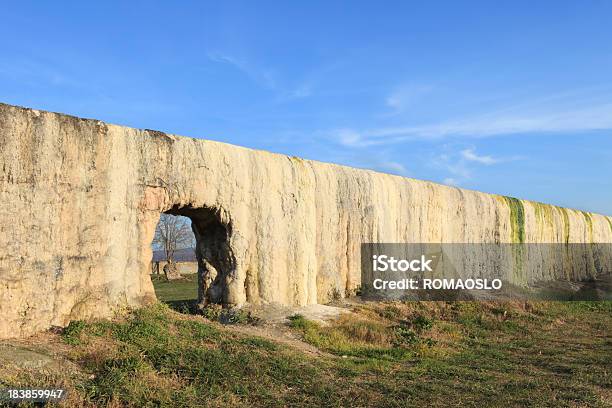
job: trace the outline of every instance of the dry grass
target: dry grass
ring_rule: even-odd
[[[292,330],[306,341],[330,354],[315,357],[293,347],[227,330],[200,317],[180,314],[160,305],[140,310],[121,320],[72,324],[62,335],[48,334],[41,336],[52,344],[50,348],[78,370],[34,370],[0,367],[0,386],[64,386],[70,391],[62,406],[130,407],[157,406],[167,407],[218,406],[370,406],[375,407],[425,406],[610,406],[612,346],[612,302],[548,303],[528,303],[416,302],[411,303],[366,303],[354,305],[354,313],[323,326],[298,316],[291,318]],[[43,347],[43,342],[32,338],[30,347]]]

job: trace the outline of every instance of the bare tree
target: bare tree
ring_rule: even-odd
[[[182,249],[194,247],[194,237],[191,228],[189,219],[185,217],[162,214],[158,223],[153,241],[153,245],[155,249],[163,250],[167,261],[170,262],[174,260],[174,255],[177,249]]]

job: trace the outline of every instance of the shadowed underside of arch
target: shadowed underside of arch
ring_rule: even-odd
[[[192,222],[192,229],[196,239],[196,256],[198,263],[198,302],[201,307],[209,303],[228,304],[228,282],[232,277],[235,270],[235,261],[230,244],[231,225],[224,223],[220,217],[220,211],[209,207],[195,208],[190,206],[182,207],[174,207],[166,211],[167,214],[184,216],[190,218]]]

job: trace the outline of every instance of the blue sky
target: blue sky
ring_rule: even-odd
[[[3,3],[0,28],[0,101],[99,119],[114,123],[222,141],[292,155],[360,167],[612,215],[612,1],[418,2],[175,2],[173,6],[150,2],[20,2]]]

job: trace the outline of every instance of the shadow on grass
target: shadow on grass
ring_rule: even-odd
[[[187,314],[201,314],[197,307],[197,299],[191,299],[187,300],[179,300],[161,301],[168,305],[172,309],[180,313]]]
[[[159,301],[166,304],[176,311],[187,314],[193,314],[197,313],[197,273],[190,275],[183,275],[181,279],[169,281],[162,275],[151,275],[151,279],[155,290],[156,295]]]

